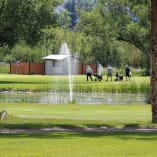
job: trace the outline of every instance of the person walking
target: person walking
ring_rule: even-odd
[[[130,73],[130,68],[127,64],[125,68],[126,82],[129,78],[129,81],[131,76]]]
[[[92,68],[89,66],[87,66],[86,72],[87,82],[89,77],[91,80],[92,82],[93,80],[92,76],[93,72]]]
[[[107,82],[109,77],[110,77],[112,82],[112,68],[109,64],[107,68]]]

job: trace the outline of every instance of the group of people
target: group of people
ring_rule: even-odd
[[[91,67],[89,66],[87,66],[86,71],[87,82],[88,81],[90,77],[91,81],[93,81],[92,75],[93,75],[93,71]],[[107,80],[106,81],[110,80],[109,79],[109,77],[112,82],[113,71],[111,66],[109,65],[108,64],[107,71]],[[130,80],[131,76],[132,76],[130,68],[128,65],[126,65],[125,70],[126,81],[129,80]],[[123,80],[123,75],[118,73],[119,72],[116,72],[115,77],[115,81],[119,81]],[[96,77],[95,82],[97,80],[101,81],[102,79],[102,75],[98,75],[97,73],[95,74],[94,75]]]

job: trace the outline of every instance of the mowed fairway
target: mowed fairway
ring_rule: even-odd
[[[3,157],[103,157],[149,157],[156,156],[157,152],[156,146],[157,144],[157,133],[87,133],[77,132],[75,133],[71,132],[67,132],[61,133],[51,132],[53,133],[38,134],[40,133],[28,134],[0,134],[0,156]]]
[[[26,128],[37,127],[45,127],[60,126],[65,125],[63,126],[68,126],[68,125],[77,127],[84,126],[111,126],[115,127],[134,126],[152,126],[151,119],[151,105],[79,105],[75,104],[57,105],[36,104],[14,103],[0,103],[0,110],[4,109],[8,111],[9,117],[5,120],[0,121],[1,127],[22,127]]]

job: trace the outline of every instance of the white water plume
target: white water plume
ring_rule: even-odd
[[[67,68],[68,70],[68,74],[69,88],[69,101],[71,102],[73,99],[73,73],[74,75],[76,70],[75,67],[76,69],[75,63],[76,65],[75,60],[72,60],[72,56],[67,45],[67,43],[63,43],[61,46],[59,53],[59,55],[67,55],[67,67],[62,68],[64,69]]]

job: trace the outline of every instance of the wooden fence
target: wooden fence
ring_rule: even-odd
[[[19,63],[11,63],[10,66],[10,73],[13,74],[20,74],[24,75],[39,74],[45,74],[45,64],[43,63],[27,62],[29,63],[21,62],[17,62]]]
[[[15,63],[11,63],[10,66],[10,73],[13,74],[31,75],[32,74],[40,74],[44,75],[45,73],[45,64],[44,62],[40,63],[32,62],[25,63],[27,62],[19,62]],[[89,66],[93,69],[93,73],[96,73],[96,68],[94,64],[79,64],[78,67],[78,74],[84,74],[86,73],[86,69],[88,65]]]

